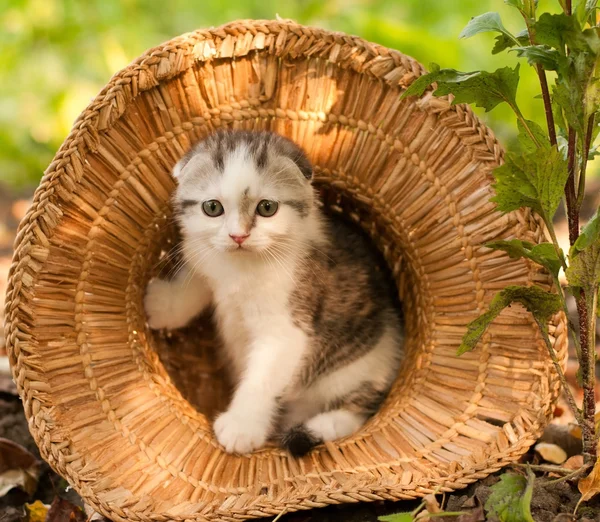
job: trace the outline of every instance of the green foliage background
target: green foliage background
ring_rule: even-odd
[[[0,0],[0,180],[14,189],[24,189],[36,184],[69,130],[74,120],[112,75],[145,50],[181,33],[245,18],[290,18],[302,23],[350,33],[399,50],[414,57],[426,65],[432,62],[461,70],[494,69],[511,63],[514,58],[505,53],[490,57],[494,36],[490,34],[479,35],[471,40],[459,40],[457,36],[471,17],[492,10],[499,11],[505,24],[514,34],[521,30],[523,23],[517,11],[505,5],[502,0],[457,0],[446,2],[433,0],[226,0]],[[518,100],[526,118],[545,125],[541,100],[532,98],[540,91],[534,71],[523,62]],[[514,117],[508,107],[500,107],[483,116],[504,143],[514,138]],[[558,1],[540,0],[540,8],[558,12]]]

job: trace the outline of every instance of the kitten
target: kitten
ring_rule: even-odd
[[[236,386],[230,406],[214,423],[215,436],[228,452],[245,453],[261,447],[269,440],[277,441],[298,457],[318,443],[351,435],[378,409],[398,371],[402,352],[402,333],[391,285],[381,270],[372,246],[361,234],[341,222],[326,219],[318,205],[311,183],[312,167],[304,154],[293,142],[270,132],[219,131],[196,145],[178,163],[173,172],[179,183],[173,201],[183,238],[182,249],[185,264],[172,281],[153,279],[144,298],[150,328],[180,328],[208,307],[214,304],[216,320]]]

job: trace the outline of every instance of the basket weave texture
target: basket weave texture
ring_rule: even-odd
[[[238,520],[346,502],[415,498],[431,492],[457,490],[520,457],[537,438],[550,417],[560,386],[542,341],[529,315],[518,304],[502,312],[475,351],[457,358],[456,350],[467,323],[484,311],[494,293],[508,284],[537,284],[550,288],[550,278],[537,266],[482,247],[487,240],[516,237],[536,243],[545,238],[539,220],[524,210],[501,216],[490,202],[492,169],[501,162],[502,152],[492,133],[465,107],[430,95],[400,101],[400,92],[424,71],[418,63],[400,53],[347,35],[302,26],[288,21],[241,21],[184,35],[147,52],[112,79],[79,118],[45,174],[18,234],[6,305],[6,334],[9,356],[31,431],[44,457],[95,509],[116,520]],[[177,241],[170,216],[169,196],[175,188],[170,169],[195,140],[221,127],[275,130],[302,145],[315,166],[315,184],[321,189],[325,205],[363,226],[390,266],[406,310],[407,360],[382,410],[351,438],[323,445],[299,460],[274,447],[241,457],[224,453],[212,435],[210,419],[228,403],[228,385],[216,355],[219,347],[208,317],[176,333],[153,333],[146,328],[142,300],[147,280],[169,266],[161,255]],[[566,357],[566,327],[560,315],[550,325],[551,338],[561,361]]]

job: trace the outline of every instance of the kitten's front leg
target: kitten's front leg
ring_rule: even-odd
[[[252,344],[247,366],[228,410],[217,418],[214,424],[214,428],[217,439],[224,446],[226,451],[232,453],[248,453],[263,446],[271,433],[273,420],[277,412],[279,399],[297,374],[302,361],[307,343],[306,335],[287,319],[274,319],[270,326],[264,325],[265,332],[259,335]]]
[[[191,273],[185,266],[177,274],[173,280],[152,279],[148,285],[144,301],[148,324],[153,329],[167,328],[172,329],[183,327],[208,307],[212,299],[212,293],[206,281],[200,276]]]

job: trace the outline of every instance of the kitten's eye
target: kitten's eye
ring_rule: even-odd
[[[258,203],[257,209],[257,213],[264,217],[271,217],[277,212],[278,208],[278,203],[274,201],[270,200],[263,200]]]
[[[224,209],[221,203],[217,200],[209,200],[202,203],[202,208],[205,214],[210,217],[218,217],[224,213]]]

